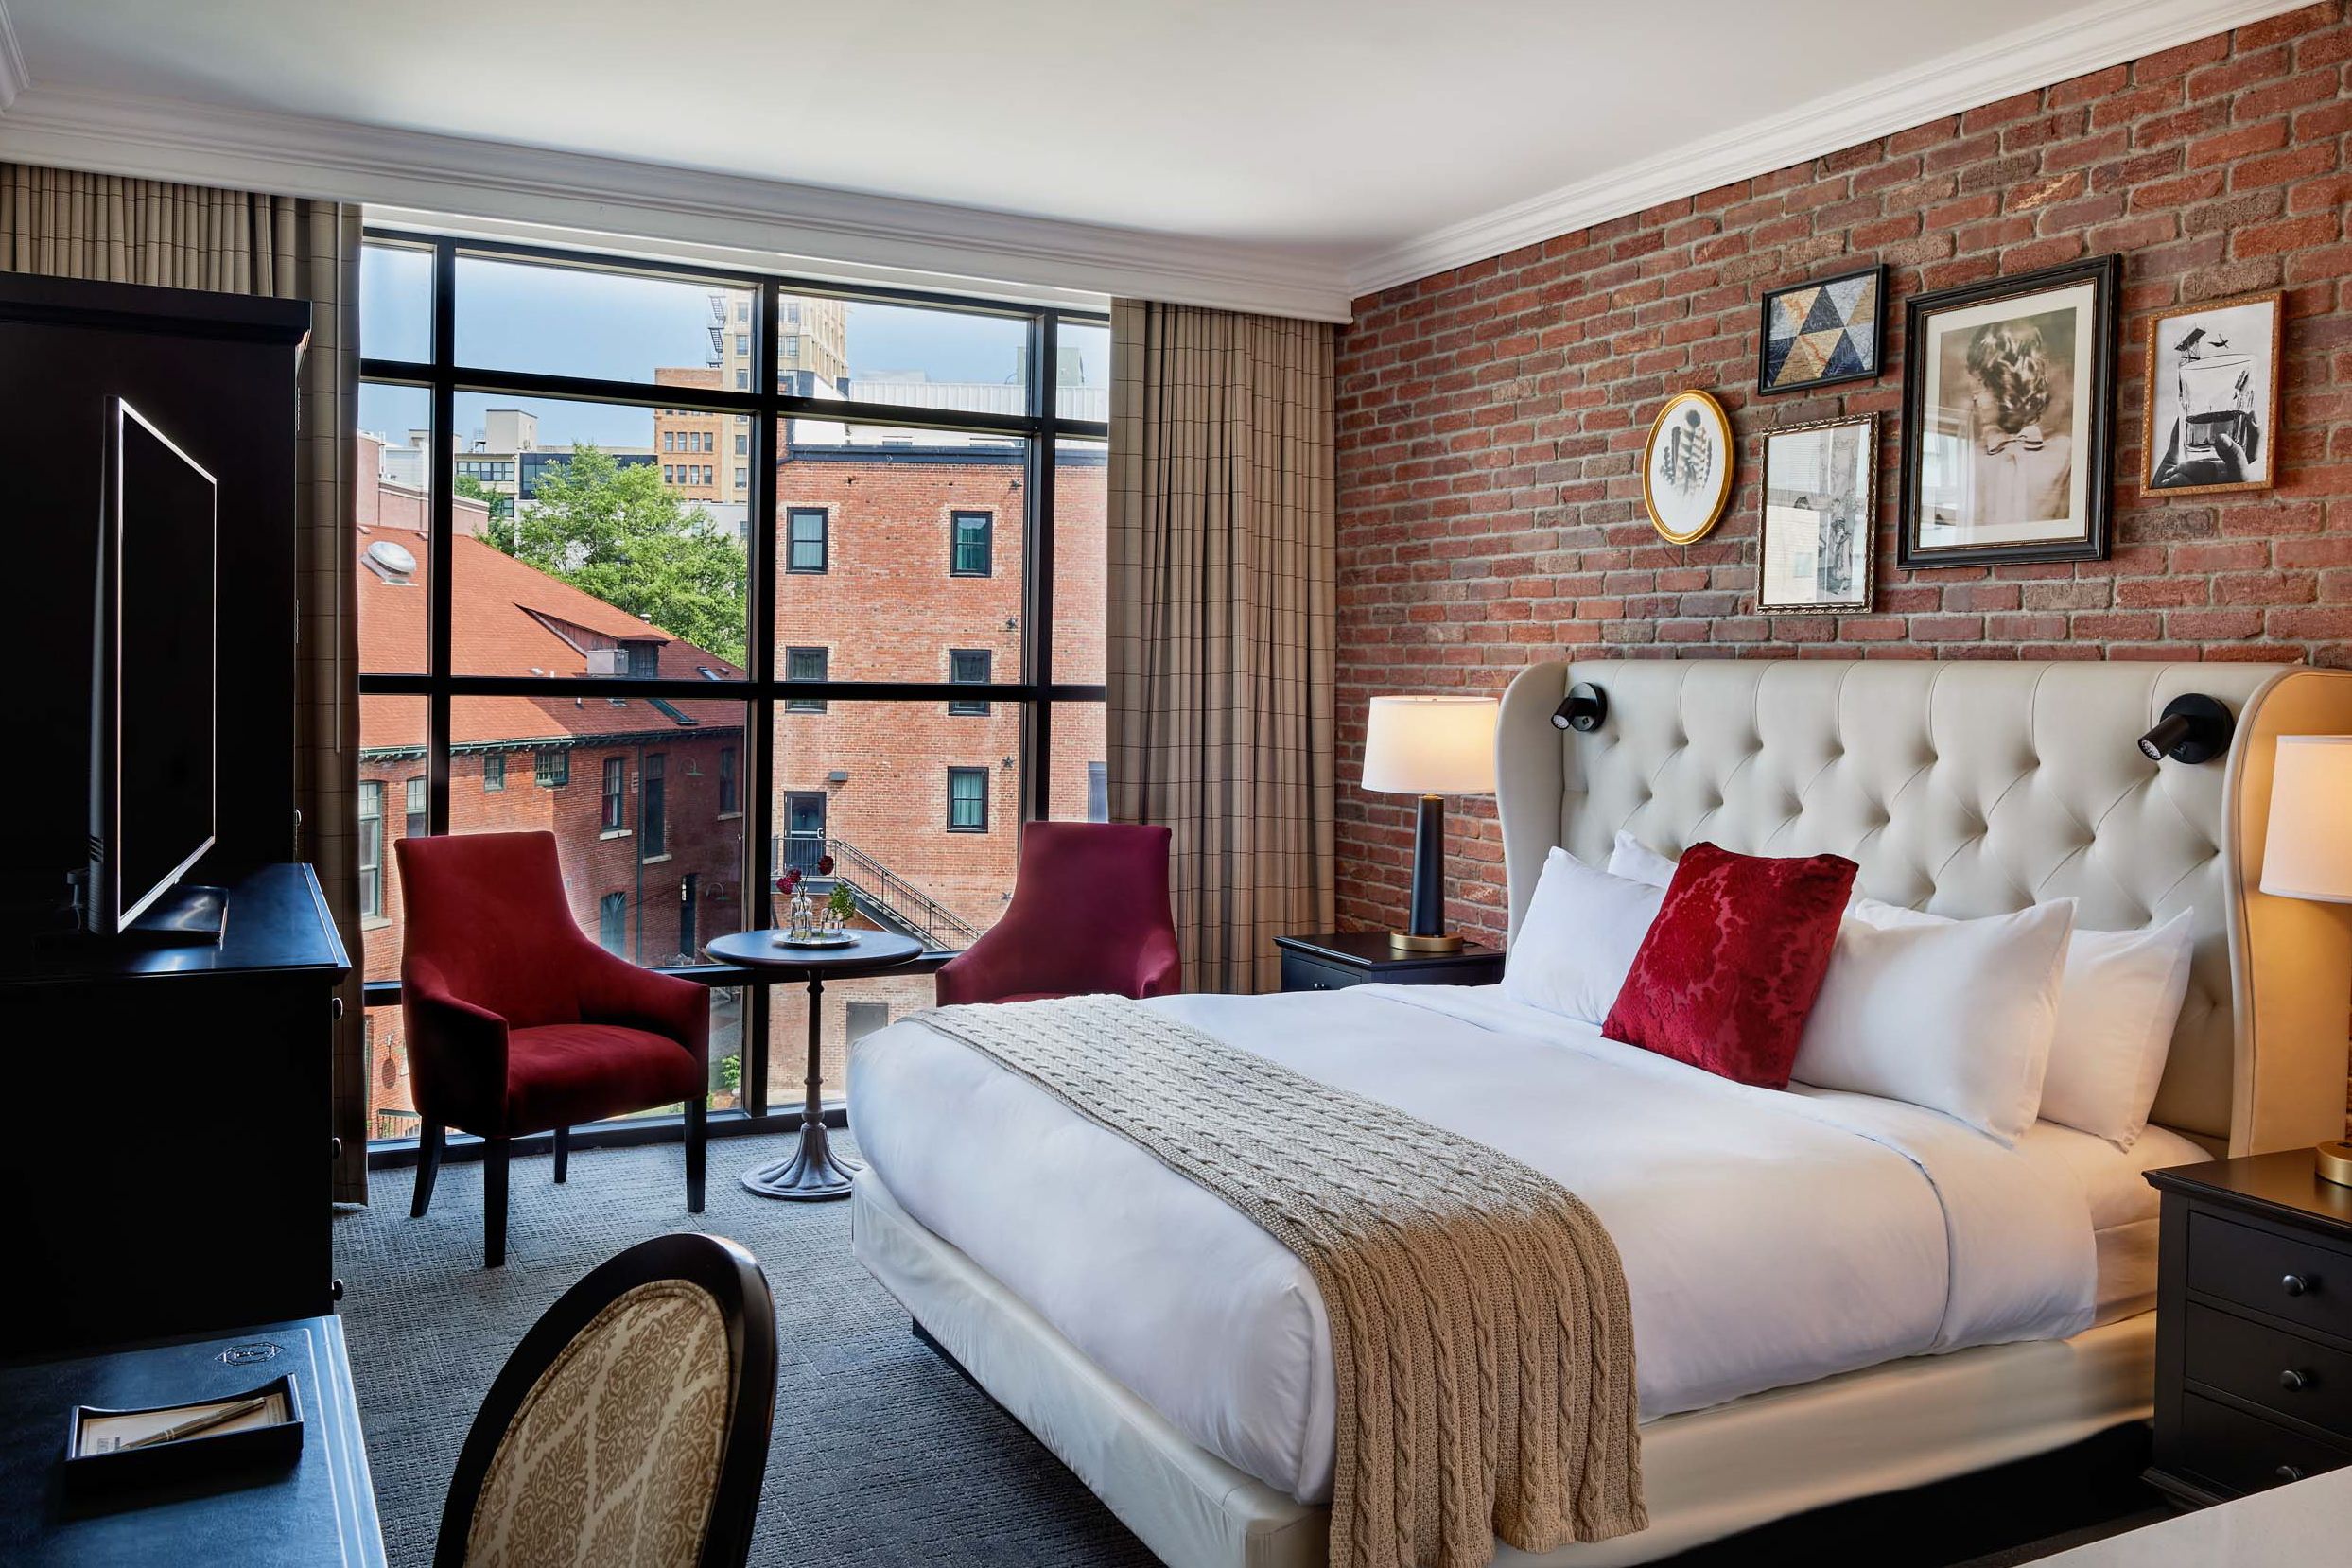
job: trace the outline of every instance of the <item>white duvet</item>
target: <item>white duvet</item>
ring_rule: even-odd
[[[1511,1155],[1582,1196],[1615,1238],[1630,1293],[1644,1420],[1913,1354],[2077,1333],[2093,1322],[2097,1265],[2084,1185],[2055,1162],[1916,1106],[1850,1092],[1755,1089],[1604,1038],[1589,1026],[1501,1000],[1499,988],[1366,986],[1334,993],[1160,999],[1149,1004],[1220,1038]],[[1037,1088],[924,1025],[918,1016],[861,1039],[850,1056],[850,1108],[857,1139],[875,1173],[907,1212],[1031,1305],[1097,1365],[1203,1447],[1302,1503],[1327,1500],[1332,1478],[1334,1397],[1327,1322],[1317,1289],[1297,1258],[1246,1218]]]

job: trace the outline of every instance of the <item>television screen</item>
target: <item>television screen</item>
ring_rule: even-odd
[[[115,600],[113,657],[104,662],[114,697],[113,829],[109,848],[116,931],[129,924],[179,879],[212,844],[215,836],[217,610],[215,479],[128,404],[118,401],[111,566]]]

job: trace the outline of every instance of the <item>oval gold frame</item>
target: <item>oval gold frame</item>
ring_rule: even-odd
[[[1654,418],[1644,447],[1641,474],[1642,496],[1646,511],[1657,533],[1670,544],[1688,545],[1705,537],[1716,526],[1732,497],[1737,458],[1735,437],[1726,409],[1715,396],[1702,389],[1688,389],[1670,395]],[[1660,517],[1652,496],[1654,452],[1658,435],[1672,412],[1686,399],[1694,399],[1707,407],[1721,430],[1725,459],[1720,494],[1705,520],[1694,530],[1681,533],[1669,530]]]

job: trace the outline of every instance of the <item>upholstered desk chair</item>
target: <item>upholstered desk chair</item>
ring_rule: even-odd
[[[495,1268],[504,1263],[510,1140],[528,1133],[554,1132],[554,1181],[566,1180],[569,1126],[677,1102],[685,1104],[688,1210],[703,1211],[709,994],[703,985],[650,971],[604,950],[579,928],[567,904],[552,834],[530,832],[405,838],[395,844],[405,911],[403,1006],[413,1096],[422,1125],[412,1217],[428,1208],[448,1127],[485,1140],[485,1263]]]
[[[479,1563],[628,1563],[634,1568],[740,1568],[746,1561],[771,1437],[777,1359],[775,1311],[770,1286],[753,1255],[724,1238],[676,1233],[641,1243],[596,1268],[554,1303],[517,1346],[489,1391],[457,1460],[438,1536],[436,1568]]]
[[[1176,992],[1180,986],[1180,966],[1169,891],[1170,830],[1164,827],[1039,821],[1025,826],[1014,896],[998,923],[935,974],[938,1003],[1027,1001],[1057,996],[1111,993],[1140,999]]]

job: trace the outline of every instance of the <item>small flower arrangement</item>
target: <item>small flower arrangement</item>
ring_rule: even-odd
[[[836,882],[827,897],[828,930],[834,932],[841,931],[854,911],[854,897],[847,884]]]

